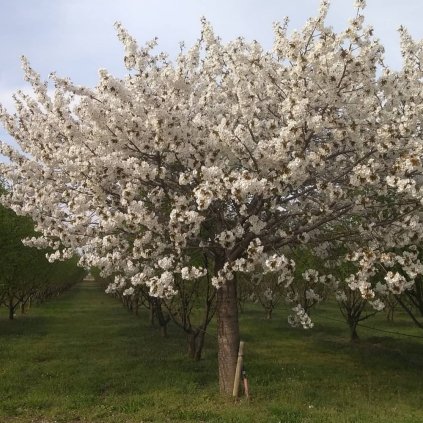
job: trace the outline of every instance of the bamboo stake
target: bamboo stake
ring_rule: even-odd
[[[245,370],[243,370],[242,373],[243,380],[244,390],[245,395],[248,401],[250,400],[249,388],[247,376]]]
[[[240,381],[241,373],[243,362],[243,355],[244,343],[245,342],[241,341],[239,346],[238,357],[235,376],[233,390],[233,397],[236,399],[238,396]]]

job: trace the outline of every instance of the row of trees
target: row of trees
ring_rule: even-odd
[[[363,298],[359,290],[351,288],[345,279],[351,272],[350,265],[336,265],[336,277],[319,275],[318,269],[324,267],[320,259],[312,256],[303,248],[293,254],[297,266],[293,274],[293,280],[289,285],[283,284],[275,273],[251,277],[241,274],[236,275],[238,302],[238,312],[243,313],[247,304],[258,304],[264,309],[263,318],[271,319],[277,309],[296,308],[299,303],[309,317],[314,313],[313,308],[323,301],[330,301],[338,306],[341,315],[349,329],[351,341],[358,341],[358,327],[360,323],[383,311],[388,321],[394,321],[394,311],[403,310],[419,328],[423,328],[421,320],[422,314],[422,279],[417,277],[414,285],[399,295],[386,291],[382,307],[376,308],[370,304],[369,299]],[[193,281],[176,280],[177,293],[170,298],[160,298],[152,296],[144,285],[128,289],[124,283],[119,286],[114,284],[110,291],[110,281],[102,281],[107,291],[112,294],[130,311],[138,316],[141,307],[149,311],[149,319],[152,326],[158,325],[163,336],[167,336],[167,325],[171,321],[186,334],[188,357],[195,360],[200,360],[209,324],[216,310],[216,290],[211,287],[206,275]],[[297,319],[293,312],[288,319],[292,326],[313,327],[311,320],[303,321]],[[97,270],[94,275],[101,281]]]
[[[137,315],[141,306],[149,311],[151,325],[158,325],[163,336],[167,336],[167,327],[170,321],[181,329],[186,336],[188,356],[192,359],[199,360],[204,346],[207,329],[216,312],[216,289],[211,285],[208,273],[202,277],[191,280],[180,277],[174,280],[176,290],[176,294],[168,298],[163,298],[151,295],[150,291],[146,286],[140,285],[128,288],[125,283],[117,284],[110,284],[110,280],[102,280],[107,285],[106,292],[112,294],[121,301],[124,306]],[[202,261],[205,268],[211,267],[205,256],[197,259]],[[92,272],[101,281],[98,270]]]
[[[81,279],[85,273],[83,269],[76,267],[76,259],[52,263],[47,260],[46,256],[47,250],[40,250],[25,246],[22,242],[23,239],[35,236],[34,225],[30,218],[22,216],[18,216],[10,209],[0,206],[0,304],[8,310],[8,319],[13,319],[18,308],[23,313],[35,302],[41,302],[66,290]],[[4,190],[0,184],[0,189]]]
[[[265,51],[258,43],[239,38],[226,44],[215,35],[210,24],[204,20],[200,39],[187,51],[182,51],[175,62],[154,50],[156,40],[140,47],[119,23],[115,27],[124,47],[128,75],[122,80],[102,70],[97,88],[82,87],[53,74],[54,95],[24,58],[25,76],[34,89],[35,99],[21,92],[15,96],[17,114],[11,115],[1,108],[0,119],[25,154],[3,144],[0,150],[11,162],[1,165],[13,189],[3,201],[20,214],[30,215],[40,232],[30,245],[55,250],[54,260],[81,253],[80,265],[99,268],[103,277],[113,276],[108,292],[145,290],[164,307],[170,308],[168,315],[184,325],[185,282],[204,278],[209,294],[216,303],[220,391],[232,393],[239,343],[237,275],[264,282],[261,275],[276,274],[279,282],[287,288],[287,301],[293,301],[292,324],[310,327],[309,307],[322,296],[316,289],[305,289],[294,281],[296,252],[300,247],[321,260],[321,268],[305,268],[303,280],[336,293],[343,282],[376,310],[381,308],[387,292],[397,295],[410,291],[423,269],[417,249],[423,238],[422,205],[423,201],[422,172],[423,46],[401,29],[402,69],[396,72],[384,64],[383,47],[363,21],[364,0],[356,0],[357,14],[339,34],[325,24],[329,3],[323,0],[317,17],[310,19],[302,30],[288,34],[286,24],[276,24],[273,50]],[[340,278],[335,269],[343,263],[347,274]]]
[[[206,256],[200,257],[193,257],[192,263],[208,270],[204,275],[193,280],[180,276],[175,278],[174,283],[176,290],[175,294],[167,298],[152,296],[148,287],[141,285],[128,288],[124,280],[110,284],[110,278],[102,281],[107,285],[106,292],[110,293],[120,300],[124,306],[137,315],[140,307],[148,309],[150,317],[150,323],[158,325],[163,336],[167,336],[167,325],[171,321],[184,332],[187,338],[188,356],[196,360],[200,359],[208,327],[216,311],[216,288],[211,285],[209,275],[213,273],[213,263],[209,263]],[[300,302],[309,313],[312,306],[323,300],[329,292],[326,277],[312,278],[309,274],[317,275],[309,271],[303,275],[298,267],[292,278],[293,284],[284,285],[276,274],[258,275],[252,278],[240,273],[235,276],[237,285],[238,303],[241,312],[246,302],[259,302],[265,309],[267,318],[271,319],[273,311],[282,300],[289,298],[289,303],[295,305]],[[316,265],[319,260],[314,260],[304,251],[300,251],[296,256],[305,256],[296,262],[305,270],[313,261]],[[301,325],[294,314],[289,317],[293,325]],[[98,270],[93,270],[96,277],[101,280]],[[301,292],[302,297],[298,298],[295,292]]]

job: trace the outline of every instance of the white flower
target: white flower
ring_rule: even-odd
[[[130,287],[128,288],[123,291],[123,295],[126,296],[131,296],[134,292],[134,288],[132,287]]]
[[[375,299],[377,300],[371,301],[369,302],[374,309],[378,311],[380,311],[384,309],[385,308],[385,304],[379,299]]]
[[[305,329],[309,329],[313,327],[314,325],[307,313],[305,311],[303,307],[299,304],[291,309],[294,311],[294,315],[290,315],[288,319],[288,321],[291,325],[295,327],[297,326],[301,326]]]
[[[207,270],[202,268],[192,267],[185,267],[181,269],[181,273],[182,279],[186,280],[190,280],[197,279],[206,275],[207,274]]]
[[[345,302],[347,301],[347,297],[344,291],[337,291],[335,295],[336,295],[336,300],[339,302]]]

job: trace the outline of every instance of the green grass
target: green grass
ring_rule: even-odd
[[[264,313],[256,307],[249,307],[241,317],[242,336],[246,343],[246,364],[252,396],[250,404],[242,400],[236,404],[219,396],[217,389],[217,370],[214,329],[210,329],[204,360],[192,362],[185,358],[185,342],[176,328],[170,327],[169,339],[162,339],[157,330],[149,326],[147,316],[136,317],[130,314],[114,299],[105,295],[97,285],[82,283],[60,298],[32,309],[29,315],[10,322],[2,317],[0,321],[0,422],[103,422],[251,422],[288,423],[317,422],[356,423],[365,422],[404,423],[423,422],[422,398],[423,394],[423,340],[380,333],[361,328],[362,342],[350,344],[345,324],[325,318],[340,319],[336,308],[330,305],[322,306],[315,314],[316,328],[308,331],[289,328],[286,322],[286,312],[277,310],[273,321],[263,320]],[[381,328],[423,336],[423,332],[416,329],[403,317],[398,317],[398,323],[388,325],[382,315],[367,324]]]

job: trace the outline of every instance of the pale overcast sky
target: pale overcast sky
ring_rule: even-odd
[[[68,76],[77,83],[92,85],[96,84],[98,68],[106,68],[114,74],[123,75],[122,48],[115,35],[113,24],[118,19],[140,43],[158,36],[160,49],[173,54],[179,49],[179,42],[184,40],[188,47],[199,35],[201,16],[205,16],[214,26],[216,33],[226,40],[242,35],[249,39],[256,39],[268,48],[272,45],[272,22],[290,16],[290,29],[300,29],[308,17],[315,15],[318,9],[319,0],[15,0],[0,0],[0,102],[10,108],[12,93],[25,86],[20,67],[20,55],[27,55],[32,65],[45,79],[52,70],[63,76]],[[387,62],[395,68],[400,67],[399,38],[397,30],[400,25],[406,26],[414,37],[423,39],[423,0],[368,0],[365,14],[368,23],[374,26],[376,34],[385,45]],[[354,16],[353,0],[333,0],[328,22],[337,29],[343,28],[349,17]],[[0,130],[0,138],[5,139],[4,131]]]

